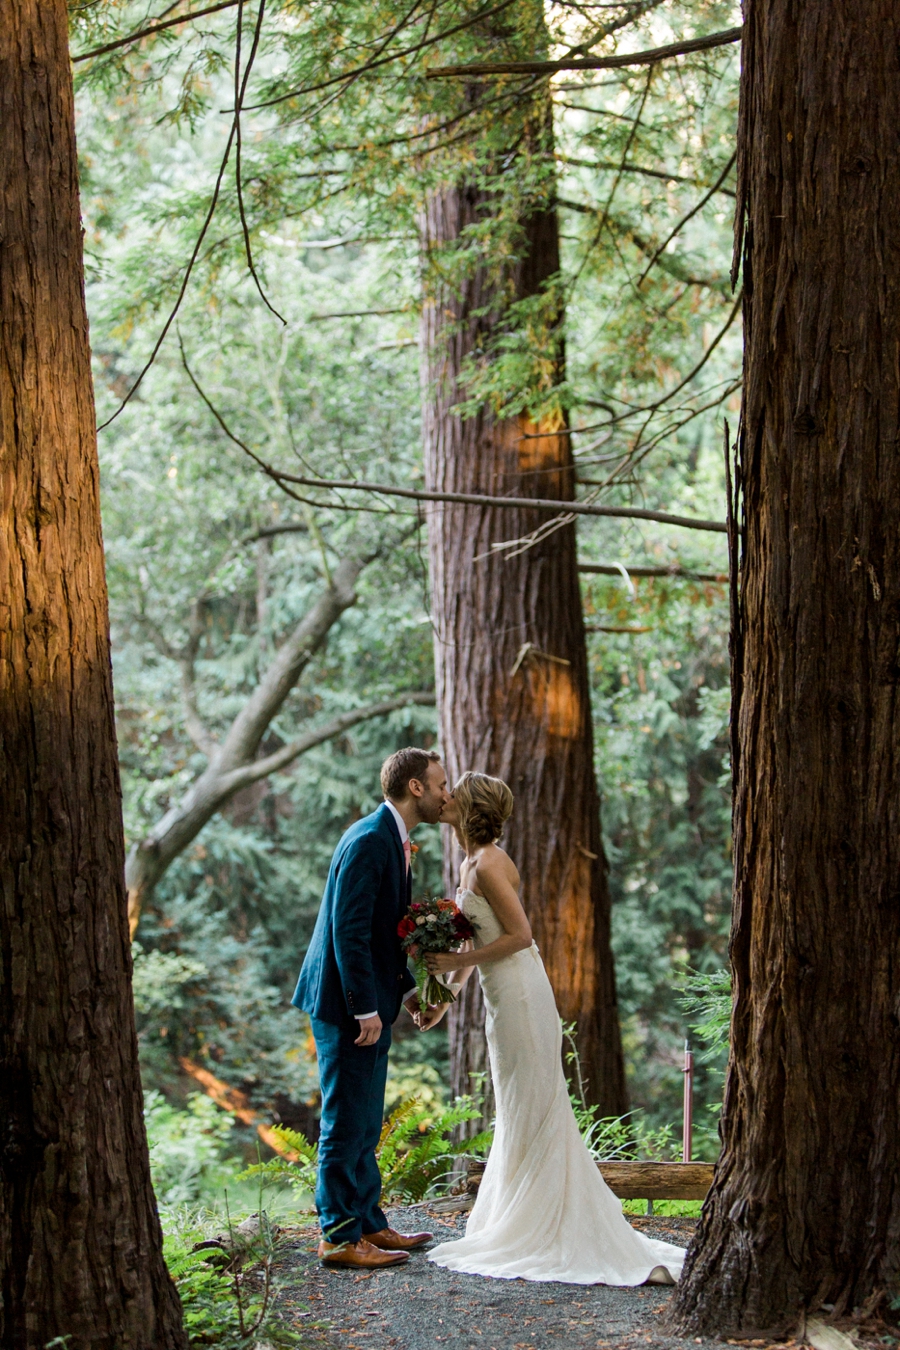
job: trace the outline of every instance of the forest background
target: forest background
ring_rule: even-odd
[[[547,79],[496,77],[460,118],[453,81],[427,80],[427,68],[455,61],[644,50],[737,24],[736,7],[722,4],[481,5],[450,2],[396,11],[389,4],[233,6],[79,63],[77,56],[168,17],[132,3],[72,7],[86,257],[99,422],[112,418],[153,351],[196,254],[185,294],[150,370],[100,438],[120,751],[129,844],[145,839],[204,771],[211,736],[223,736],[343,558],[365,554],[356,603],[340,614],[265,732],[265,756],[357,709],[361,720],[237,792],[184,848],[144,898],[135,944],[135,995],[159,1198],[171,1202],[209,1195],[255,1140],[200,1091],[197,1069],[242,1092],[262,1118],[309,1130],[315,1117],[315,1066],[308,1029],[288,1005],[336,841],[347,824],[376,805],[379,762],[400,743],[436,743],[435,710],[410,698],[434,687],[425,505],[312,488],[292,497],[248,455],[308,477],[423,486],[419,317],[437,265],[445,275],[516,247],[511,221],[524,202],[551,199],[559,210],[563,273],[542,299],[507,315],[499,343],[470,368],[471,403],[570,419],[582,498],[723,521],[722,419],[739,408],[740,320],[729,280],[738,58],[731,46],[642,67],[559,74],[549,83],[555,148],[552,176],[543,157],[497,156],[498,138],[548,94]],[[723,970],[730,906],[726,537],[650,521],[581,517],[576,530],[582,572],[598,775],[613,904],[613,943],[631,1103],[651,1128],[678,1123],[686,973]],[[498,197],[496,216],[448,259],[423,259],[417,228],[426,191],[452,175],[478,176]],[[398,1023],[388,1105],[416,1092],[435,1108],[448,1096],[445,1034],[421,1037]],[[208,227],[203,231],[233,120],[237,16],[253,63],[245,105],[297,88],[307,92],[241,113],[239,181],[232,148]],[[420,830],[416,890],[442,891],[439,832]],[[721,1059],[702,1070],[697,1091],[713,1126],[721,1087]],[[547,372],[564,341],[565,381]]]

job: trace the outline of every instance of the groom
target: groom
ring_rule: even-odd
[[[391,1027],[404,1001],[411,1016],[419,1012],[414,983],[396,930],[411,901],[410,831],[421,823],[436,824],[449,797],[445,773],[437,753],[405,747],[388,758],[380,771],[385,802],[372,814],[353,824],[341,838],[333,857],[320,910],[292,1003],[309,1014],[317,1052],[322,1099],[316,1201],[322,1234],[318,1251],[324,1265],[370,1268],[398,1265],[408,1260],[408,1251],[429,1241],[431,1233],[401,1235],[390,1228],[380,1205],[381,1181],[375,1154],[381,1131]]]

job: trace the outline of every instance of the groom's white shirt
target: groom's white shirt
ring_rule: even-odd
[[[403,845],[409,837],[409,832],[403,818],[397,809],[391,801],[386,799],[385,804],[395,820],[400,835],[401,845]]]
[[[409,832],[402,816],[392,802],[386,799],[384,803],[393,816],[400,835],[401,845],[404,845],[409,836]],[[354,1014],[356,1020],[366,1020],[376,1015],[378,1010],[365,1014]],[[404,997],[404,1002],[418,991],[414,988]]]

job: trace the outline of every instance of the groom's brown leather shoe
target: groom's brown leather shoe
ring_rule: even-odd
[[[422,1232],[411,1234],[402,1234],[390,1228],[386,1228],[375,1233],[363,1235],[363,1241],[386,1252],[407,1252],[424,1245],[433,1239],[433,1234],[429,1232]]]
[[[384,1268],[403,1264],[409,1259],[407,1253],[402,1251],[383,1251],[363,1239],[354,1244],[349,1242],[336,1244],[329,1243],[323,1239],[318,1244],[318,1255],[324,1266],[361,1268],[368,1269]]]

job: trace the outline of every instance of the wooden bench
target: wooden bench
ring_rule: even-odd
[[[704,1200],[712,1182],[714,1164],[703,1162],[678,1163],[674,1162],[632,1161],[626,1162],[612,1161],[597,1164],[608,1186],[620,1199],[642,1199],[650,1201],[668,1199],[691,1200]],[[469,1168],[467,1175],[467,1191],[473,1195],[477,1192],[484,1170],[483,1166]]]

